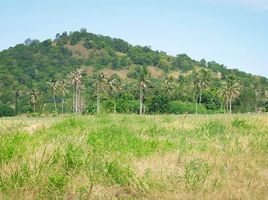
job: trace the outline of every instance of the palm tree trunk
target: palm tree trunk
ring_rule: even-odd
[[[229,103],[229,109],[231,115],[232,113],[232,102],[230,98]]]
[[[146,112],[146,107],[144,103],[143,105],[143,114],[147,113]]]
[[[202,90],[200,90],[199,99],[199,104],[201,104],[202,98]]]
[[[78,110],[78,85],[76,84],[75,98],[75,111],[77,114]]]
[[[97,86],[97,114],[101,113],[100,112],[100,97],[99,90],[99,86]]]
[[[18,113],[18,99],[19,95],[18,91],[16,91],[15,98],[15,110],[16,116]]]
[[[198,113],[198,96],[196,99],[195,112],[196,116]]]
[[[144,114],[143,113],[143,90],[141,86],[140,87],[140,115]]]
[[[79,112],[81,115],[82,111],[82,102],[81,95],[81,91],[79,91]]]
[[[75,111],[75,91],[74,89],[73,98],[73,114]]]
[[[33,104],[33,105],[34,114],[36,109],[35,108],[35,104]]]
[[[64,113],[64,98],[62,98],[62,102],[61,109],[63,115]]]
[[[53,99],[55,112],[57,112],[57,108],[56,101],[55,94],[53,94]]]
[[[116,101],[114,101],[114,113],[115,115],[117,111],[116,110]]]

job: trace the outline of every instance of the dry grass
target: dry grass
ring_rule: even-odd
[[[88,49],[84,46],[84,42],[82,41],[77,44],[73,46],[69,44],[66,45],[66,49],[67,47],[73,54],[75,56],[79,58],[85,59],[85,60],[89,58],[89,53]]]
[[[148,71],[153,78],[156,78],[163,77],[164,73],[162,70],[152,66],[149,66],[148,69]]]
[[[252,115],[246,114],[244,115],[189,115],[185,118],[181,116],[164,116],[108,115],[103,116],[28,118],[24,117],[6,118],[0,120],[1,133],[0,154],[1,158],[0,177],[0,199],[198,199],[268,199],[268,115]],[[6,157],[8,153],[12,157]]]
[[[127,69],[115,70],[107,68],[107,69],[100,70],[107,76],[112,76],[114,74],[118,75],[119,77],[123,79],[127,79],[128,78],[127,75],[129,71]]]

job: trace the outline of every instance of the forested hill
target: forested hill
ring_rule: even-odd
[[[139,84],[142,77],[149,83],[141,90],[145,91],[143,95],[144,109],[149,113],[194,113],[196,101],[198,105],[198,112],[203,113],[223,112],[230,109],[230,102],[234,112],[245,112],[266,111],[267,103],[268,80],[264,77],[256,76],[234,69],[228,69],[223,65],[212,61],[208,62],[204,60],[196,61],[184,54],[180,54],[175,57],[168,55],[162,51],[154,51],[150,47],[134,46],[123,40],[89,33],[84,29],[75,32],[56,34],[56,38],[42,41],[27,39],[24,44],[20,44],[0,52],[0,116],[9,113],[23,113],[36,111],[42,113],[57,111],[70,112],[74,111],[74,90],[67,76],[78,69],[82,69],[82,75],[79,104],[82,112],[88,112],[92,113],[96,111],[96,83],[101,72],[109,79],[115,79],[120,82],[121,86],[116,92],[103,87],[100,94],[102,112],[138,113],[139,109]],[[58,82],[64,82],[67,86],[64,93],[58,89],[53,89],[52,84]]]

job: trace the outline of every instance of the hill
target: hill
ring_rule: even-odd
[[[229,69],[225,66],[214,61],[207,62],[203,59],[199,61],[194,60],[185,54],[180,54],[175,57],[168,55],[162,51],[154,51],[150,47],[134,46],[121,39],[89,33],[84,29],[75,32],[56,34],[55,39],[42,41],[27,39],[24,44],[20,44],[0,52],[0,116],[21,113],[32,112],[36,106],[36,112],[50,112],[62,104],[64,112],[71,112],[74,108],[73,89],[67,80],[67,76],[78,68],[83,70],[82,75],[83,88],[80,92],[81,96],[79,103],[83,112],[95,112],[96,88],[94,83],[101,72],[108,78],[114,78],[125,84],[115,96],[110,90],[101,91],[102,110],[106,112],[112,112],[116,103],[116,112],[139,112],[139,86],[134,87],[140,78],[143,71],[146,67],[146,77],[151,83],[149,88],[145,89],[144,101],[146,111],[152,113],[181,113],[186,112],[193,113],[195,103],[199,102],[199,111],[204,113],[221,112],[228,108],[228,100],[220,94],[225,82],[231,78],[239,84],[239,95],[231,100],[233,111],[241,112],[266,111],[267,103],[268,80],[264,77],[256,76],[234,69]],[[202,89],[194,84],[197,76],[204,72],[209,73],[209,84]],[[52,81],[64,81],[69,87],[64,95],[60,92],[51,90]],[[32,100],[31,90],[36,91],[36,103]]]

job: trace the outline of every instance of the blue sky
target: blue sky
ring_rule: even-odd
[[[151,46],[154,50],[162,50],[172,55],[184,53],[197,60],[204,58],[207,60],[213,60],[226,65],[231,68],[237,68],[241,70],[255,74],[259,74],[268,77],[268,0],[158,0],[75,0],[48,0],[44,1],[32,0],[11,0],[0,2],[0,51],[18,43],[22,43],[27,38],[43,40],[49,38],[54,38],[56,33],[60,33],[64,31],[73,31],[78,30],[82,27],[86,28],[90,32],[101,34],[124,39],[132,44],[147,45]]]

